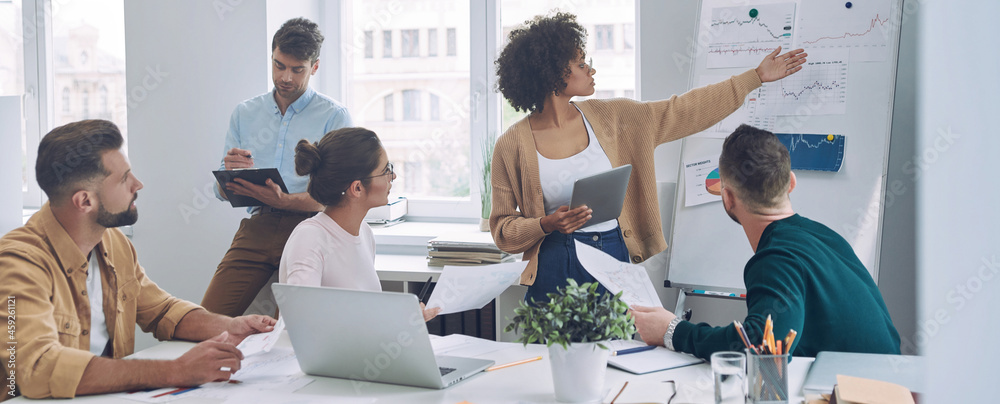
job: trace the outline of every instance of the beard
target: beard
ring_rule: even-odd
[[[105,209],[102,202],[98,207],[97,223],[106,228],[112,228],[135,224],[137,221],[138,216],[137,209],[131,206],[131,202],[123,212],[112,213]],[[133,203],[137,198],[137,193],[133,198]]]

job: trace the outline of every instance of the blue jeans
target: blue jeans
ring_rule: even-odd
[[[597,281],[583,267],[578,260],[574,241],[577,240],[600,250],[623,262],[628,262],[628,250],[621,235],[620,226],[604,232],[578,232],[568,235],[557,232],[550,233],[543,241],[539,249],[537,260],[538,264],[535,282],[529,287],[524,299],[530,303],[534,301],[540,303],[548,302],[547,293],[554,293],[558,287],[564,287],[568,284],[567,279],[572,278],[579,284]],[[597,290],[602,294],[608,291],[601,285]]]

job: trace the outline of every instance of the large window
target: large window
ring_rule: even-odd
[[[634,46],[635,2],[631,0],[606,0],[602,1],[586,0],[579,1],[551,0],[528,1],[518,0],[500,0],[500,22],[504,35],[500,39],[500,50],[506,43],[506,35],[514,28],[537,15],[548,14],[555,9],[577,15],[577,20],[588,32],[587,49],[588,57],[592,59],[597,72],[595,76],[596,90],[594,97],[601,98],[620,96],[634,98],[635,82],[635,51]],[[502,101],[502,128],[505,129],[526,115],[524,112],[516,112],[507,102]],[[616,49],[615,32],[622,32],[623,44],[620,49]]]
[[[469,198],[471,173],[470,156],[470,74],[469,39],[470,2],[466,0],[345,0],[348,10],[340,24],[344,24],[344,43],[356,43],[356,36],[365,35],[366,30],[381,30],[384,40],[383,59],[368,59],[345,53],[344,63],[343,101],[348,107],[355,124],[374,130],[382,140],[398,175],[393,185],[393,196],[403,196],[415,200],[430,198]],[[446,53],[453,58],[431,57],[438,54],[439,35],[446,32]],[[391,33],[399,35],[399,58],[391,59]],[[422,57],[420,35],[425,31],[427,36],[426,57]],[[440,119],[432,124],[432,117]]]
[[[368,43],[378,41],[369,32],[380,33],[383,47],[382,58],[365,58],[362,52],[346,53],[342,62],[341,100],[348,106],[356,125],[370,128],[379,134],[398,175],[392,188],[393,196],[409,197],[412,215],[415,206],[432,206],[416,216],[478,215],[480,183],[476,178],[483,162],[480,150],[484,138],[500,133],[524,114],[516,114],[494,90],[493,61],[504,43],[504,34],[527,19],[557,8],[578,15],[579,22],[588,30],[587,49],[597,68],[597,97],[633,96],[635,88],[635,52],[634,48],[635,0],[584,0],[568,2],[564,0],[500,0],[496,3],[464,0],[343,0],[344,16],[340,21],[325,21],[325,30],[337,29],[344,33],[342,43]],[[496,19],[501,23],[490,33],[483,24],[472,25],[469,21],[490,21]],[[397,43],[393,50],[393,35]]]
[[[117,123],[127,140],[126,92],[125,83],[124,3],[119,0],[57,1],[49,0],[0,1],[0,95],[24,95],[22,136],[24,207],[33,208],[41,205],[43,197],[35,181],[32,171],[34,155],[40,137],[56,126],[83,119],[105,119]],[[25,87],[37,90],[25,95]]]

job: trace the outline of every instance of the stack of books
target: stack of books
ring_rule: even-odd
[[[442,266],[446,265],[459,266],[487,265],[515,261],[515,256],[502,251],[495,245],[490,232],[471,232],[467,233],[443,235],[428,241],[428,266]]]

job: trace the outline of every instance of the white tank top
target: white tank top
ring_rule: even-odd
[[[572,195],[573,184],[575,180],[612,169],[611,162],[597,140],[593,129],[585,115],[581,112],[588,135],[588,145],[586,149],[572,156],[562,159],[548,159],[536,151],[538,159],[540,181],[543,193],[543,199],[546,215],[554,213],[561,206],[568,206]],[[618,226],[617,218],[600,223],[592,224],[576,231],[579,232],[601,232],[611,230]]]

